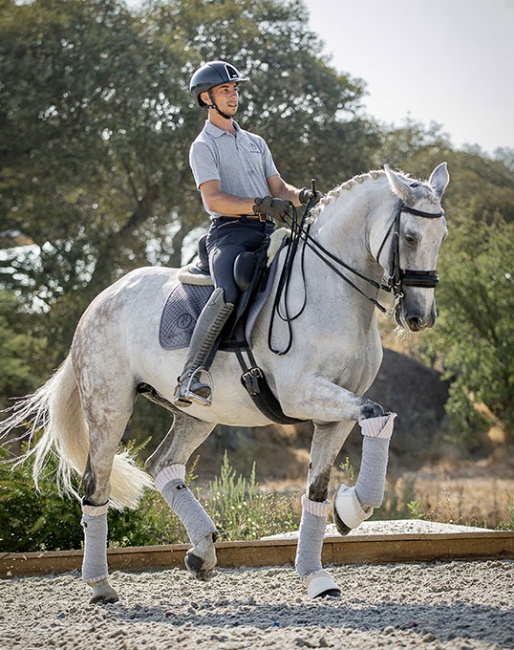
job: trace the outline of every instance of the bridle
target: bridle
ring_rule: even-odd
[[[304,296],[303,303],[294,315],[289,314],[287,298],[293,263],[297,253],[299,241],[303,239],[303,247],[301,253],[301,272],[305,288],[305,274],[304,263],[306,246],[316,254],[333,272],[373,304],[383,313],[394,313],[404,296],[403,287],[435,288],[439,280],[436,270],[422,270],[402,269],[400,261],[400,229],[402,213],[408,213],[418,217],[432,219],[444,217],[444,209],[436,213],[421,211],[406,205],[402,199],[397,200],[394,210],[394,216],[381,244],[376,257],[378,261],[388,239],[392,238],[389,263],[389,276],[385,282],[380,283],[364,275],[329,251],[309,234],[310,224],[306,221],[315,202],[312,198],[305,209],[302,219],[298,221],[296,208],[292,207],[291,226],[291,237],[274,301],[269,330],[268,340],[269,348],[278,355],[286,354],[292,346],[292,332],[291,323],[300,316],[306,306],[306,292]],[[375,298],[370,296],[353,282],[343,271],[348,271],[376,289],[392,293],[394,297],[394,304],[392,310],[388,309]],[[288,324],[289,342],[285,349],[281,350],[274,349],[271,342],[275,313]],[[285,314],[281,314],[280,302],[283,296]]]
[[[444,217],[444,213],[443,209],[436,213],[431,213],[423,211],[407,206],[403,200],[399,199],[395,208],[395,216],[388,230],[380,247],[376,258],[378,262],[386,241],[391,235],[393,239],[391,249],[389,265],[389,277],[387,283],[380,286],[383,290],[393,293],[394,297],[403,296],[403,287],[408,286],[424,288],[435,288],[439,280],[436,270],[423,271],[423,270],[402,269],[400,262],[400,252],[399,248],[401,215],[405,212],[423,218],[432,219]]]

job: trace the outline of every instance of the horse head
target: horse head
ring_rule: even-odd
[[[389,287],[396,296],[395,319],[401,327],[417,332],[433,326],[437,316],[434,290],[438,280],[436,268],[439,249],[447,233],[446,223],[441,205],[441,199],[449,181],[449,175],[446,163],[441,163],[432,173],[427,183],[416,181],[396,172],[385,166],[386,175],[391,189],[398,199],[394,220],[388,232],[387,239],[390,243],[386,272],[389,279]],[[380,255],[376,258],[383,261]]]

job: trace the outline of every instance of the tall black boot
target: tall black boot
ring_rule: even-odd
[[[212,403],[212,384],[201,382],[201,374],[206,371],[204,367],[215,343],[234,308],[233,303],[224,303],[224,292],[222,288],[217,288],[203,309],[199,316],[190,342],[188,355],[181,375],[178,379],[178,384],[175,389],[173,400],[174,404],[181,407],[190,406],[193,401],[208,406]]]

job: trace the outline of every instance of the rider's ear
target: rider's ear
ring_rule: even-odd
[[[441,198],[448,184],[450,179],[449,174],[447,168],[447,163],[443,162],[435,168],[430,177],[429,182],[430,186],[433,188],[434,192],[439,199]]]
[[[415,196],[409,184],[408,180],[399,174],[393,171],[386,165],[383,166],[391,188],[394,193],[408,205],[412,205],[415,201]]]

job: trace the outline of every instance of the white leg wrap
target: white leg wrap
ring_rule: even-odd
[[[166,467],[161,471],[158,474],[155,478],[155,484],[157,489],[162,493],[162,490],[167,483],[173,480],[178,479],[185,480],[186,469],[185,465],[181,464],[173,464],[173,465]]]
[[[312,501],[303,494],[302,499],[302,517],[300,527],[295,566],[298,574],[307,588],[309,598],[314,598],[328,591],[340,590],[327,572],[322,570],[321,556],[323,541],[326,525],[326,519],[331,507],[330,501],[318,502]]]
[[[326,519],[330,510],[330,501],[316,502],[309,500],[306,495],[303,495],[301,500],[302,506],[302,516],[300,526],[296,557],[295,562],[295,567],[301,579],[308,574],[317,572],[322,569],[321,560],[321,553],[326,525]]]
[[[105,580],[108,576],[107,553],[107,515],[109,504],[107,503],[101,506],[81,505],[83,514],[81,522],[84,532],[84,551],[82,569],[82,577],[89,585]]]
[[[359,422],[363,436],[362,459],[358,479],[354,488],[341,484],[335,500],[335,508],[338,515],[349,528],[356,528],[373,514],[373,508],[380,506],[383,500],[390,439],[393,433],[395,412],[382,417],[365,419]]]
[[[204,538],[216,532],[216,528],[212,520],[187,486],[184,481],[185,470],[184,465],[173,465],[162,470],[157,476],[155,480],[156,485],[171,509],[179,517],[185,528],[191,542],[195,546]]]
[[[363,420],[359,423],[361,427],[363,437],[362,458],[359,474],[355,489],[358,500],[364,506],[379,507],[383,500],[390,439],[393,433],[395,413],[391,413],[385,416]]]

